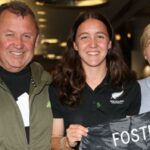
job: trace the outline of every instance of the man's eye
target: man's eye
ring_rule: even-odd
[[[6,36],[9,37],[13,36],[13,34],[11,33],[6,33]]]
[[[31,38],[31,36],[29,35],[24,35],[25,38]]]

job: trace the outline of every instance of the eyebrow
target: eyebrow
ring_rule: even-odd
[[[84,32],[82,33],[81,33],[77,36],[79,37],[86,34],[90,34],[88,32]],[[109,35],[103,32],[96,32],[96,34],[101,34],[107,36]]]

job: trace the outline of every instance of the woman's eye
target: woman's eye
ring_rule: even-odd
[[[85,36],[82,36],[79,38],[83,39],[87,39],[89,37]]]
[[[103,39],[105,37],[102,35],[98,35],[98,38],[102,39],[101,38]]]

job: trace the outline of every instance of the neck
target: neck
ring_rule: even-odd
[[[102,82],[106,75],[107,71],[107,67],[106,66],[102,68],[98,68],[94,67],[96,68],[92,67],[92,68],[88,70],[88,69],[84,72],[86,72],[86,81],[87,83],[93,90]]]

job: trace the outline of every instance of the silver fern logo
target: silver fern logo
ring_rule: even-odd
[[[120,91],[122,92],[118,92],[112,93],[112,95],[111,99],[116,99],[123,95],[124,91]]]
[[[124,102],[125,101],[119,98],[124,94],[124,91],[123,90],[119,92],[116,92],[112,93],[112,95],[110,101],[111,104],[123,104]]]

